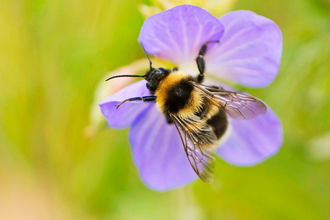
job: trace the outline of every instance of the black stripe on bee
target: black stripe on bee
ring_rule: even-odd
[[[215,115],[207,121],[207,125],[208,124],[213,127],[213,128],[218,140],[224,135],[228,127],[228,122],[226,113],[221,108],[217,115]]]
[[[185,106],[188,102],[190,98],[192,92],[194,88],[192,84],[191,84],[188,80],[184,79],[172,86],[170,90],[168,92],[165,104],[165,112],[178,113],[179,110],[184,108]]]

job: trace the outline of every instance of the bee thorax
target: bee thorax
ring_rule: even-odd
[[[156,102],[157,106],[161,112],[163,112],[165,115],[169,113],[176,114],[183,116],[188,116],[193,114],[197,111],[200,104],[201,98],[199,94],[194,90],[194,86],[189,82],[194,79],[185,73],[181,72],[177,72],[169,75],[160,83],[155,93],[157,97]]]

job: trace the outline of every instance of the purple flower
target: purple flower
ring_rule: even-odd
[[[239,83],[251,87],[261,87],[270,84],[277,74],[280,63],[282,47],[282,37],[280,29],[273,21],[249,11],[235,11],[227,14],[218,19],[203,9],[192,5],[181,5],[147,18],[140,32],[139,40],[144,46],[147,52],[175,63],[179,68],[192,74],[198,74],[195,60],[201,47],[205,42],[220,40],[219,44],[210,45],[205,56],[207,78],[216,78]],[[100,104],[101,110],[111,128],[119,128],[131,126],[129,138],[131,143],[134,160],[146,185],[156,190],[162,191],[181,186],[195,180],[197,176],[191,166],[184,151],[178,132],[173,124],[168,124],[163,114],[156,108],[155,104],[138,101],[128,102],[116,109],[116,105],[128,98],[151,95],[146,87],[146,81],[142,80],[128,86],[119,92],[104,99]],[[241,121],[230,119],[230,131],[228,137],[217,150],[219,156],[229,163],[240,166],[251,166],[261,162],[276,153],[280,148],[283,138],[281,122],[273,111],[268,107],[267,113],[250,120]],[[213,80],[212,85],[219,84]]]

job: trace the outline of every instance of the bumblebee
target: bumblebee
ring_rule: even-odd
[[[146,81],[146,85],[151,95],[142,97],[136,97],[124,100],[116,107],[118,108],[125,102],[140,100],[146,102],[155,102],[156,106],[164,115],[168,123],[175,125],[180,135],[186,155],[192,167],[201,180],[208,183],[213,181],[213,173],[215,160],[214,153],[220,141],[224,139],[229,129],[228,116],[238,120],[246,120],[254,118],[261,114],[265,114],[267,110],[266,105],[257,99],[251,96],[235,92],[227,91],[220,87],[203,85],[205,66],[204,56],[206,53],[208,44],[213,43],[218,43],[218,41],[209,41],[202,45],[197,57],[196,62],[199,72],[198,76],[194,77],[176,68],[172,69],[166,69],[161,67],[156,69],[152,67],[152,63],[142,44],[142,47],[150,63],[150,68],[145,75],[124,75],[114,76],[106,80],[108,80],[119,77],[143,77]]]

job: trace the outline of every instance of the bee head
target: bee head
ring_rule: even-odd
[[[161,68],[156,69],[154,68],[150,68],[150,69],[146,74],[145,81],[146,79],[147,83],[146,85],[147,87],[150,91],[153,94],[161,81],[168,75],[171,73],[171,70],[160,67]]]

